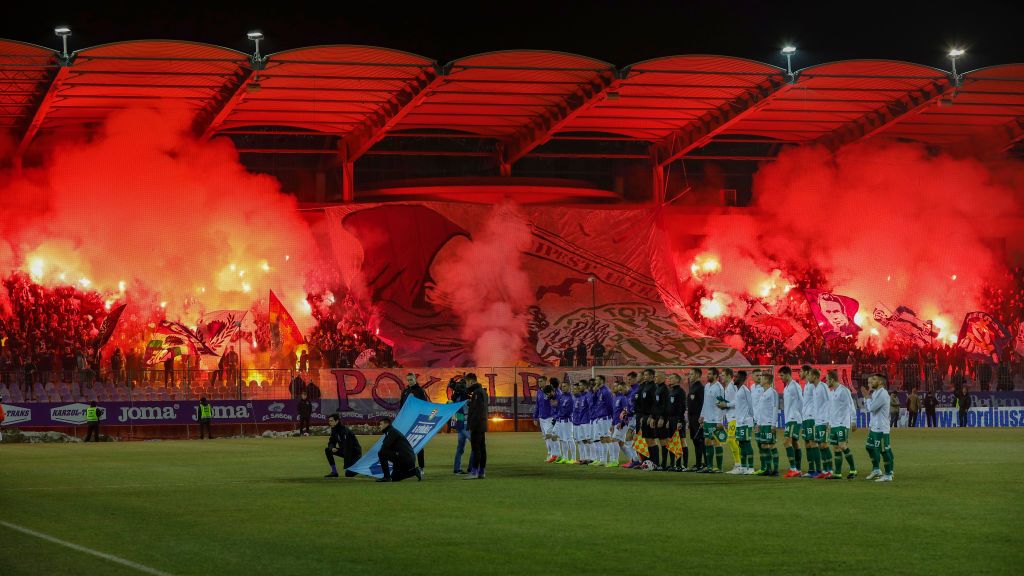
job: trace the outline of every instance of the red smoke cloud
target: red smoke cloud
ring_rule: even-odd
[[[296,210],[296,199],[281,193],[275,178],[245,172],[230,141],[199,142],[189,133],[190,116],[169,110],[136,109],[113,114],[90,141],[53,143],[42,168],[28,170],[22,175],[0,174],[0,274],[19,268],[46,285],[65,284],[101,292],[108,301],[126,298],[138,313],[165,305],[167,317],[193,322],[204,309],[248,308],[271,289],[280,295],[301,325],[308,326],[311,318],[299,307],[304,298],[303,283],[315,252],[312,236]]]
[[[531,237],[530,227],[525,218],[512,203],[495,206],[488,220],[470,240],[454,240],[447,254],[443,253],[433,265],[431,272],[437,283],[430,294],[431,300],[454,311],[462,324],[462,335],[466,342],[473,343],[473,360],[480,366],[510,366],[520,359],[524,341],[528,334],[528,307],[535,301],[528,276],[522,266],[523,252],[528,249]]]
[[[954,332],[965,312],[977,309],[982,287],[1006,265],[1005,256],[992,248],[993,222],[1004,216],[1018,214],[1023,203],[1020,183],[1024,172],[1020,166],[992,166],[975,159],[929,154],[923,147],[905,144],[881,144],[874,142],[845,147],[834,154],[818,148],[800,148],[785,152],[757,173],[754,184],[756,206],[733,227],[709,226],[706,241],[699,251],[685,256],[686,276],[698,252],[711,253],[721,260],[721,271],[701,280],[708,290],[772,298],[781,295],[790,283],[789,271],[817,270],[825,276],[828,289],[858,299],[867,319],[875,303],[911,306],[925,319],[944,318]],[[773,281],[772,270],[783,271]]]

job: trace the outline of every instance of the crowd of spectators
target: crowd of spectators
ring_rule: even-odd
[[[997,353],[1000,361],[996,364],[970,357],[964,350],[946,341],[937,341],[929,347],[912,347],[889,341],[884,343],[879,337],[861,338],[842,338],[826,342],[806,309],[797,313],[799,305],[782,305],[793,312],[786,316],[788,320],[799,323],[809,336],[797,346],[789,350],[783,340],[764,337],[742,317],[726,316],[710,319],[704,318],[700,311],[700,299],[710,295],[701,288],[696,290],[688,309],[708,334],[722,339],[728,343],[741,345],[743,354],[753,363],[764,365],[812,363],[825,364],[852,364],[854,374],[864,375],[879,371],[888,374],[898,389],[957,389],[964,386],[974,390],[1024,390],[1024,357],[1015,352],[1013,338]],[[1018,267],[1005,272],[1005,276],[983,291],[980,308],[998,320],[1014,336],[1024,318],[1024,268]],[[800,280],[811,286],[821,282],[821,278],[812,277]],[[800,302],[799,290],[792,290],[788,298],[793,302]]]

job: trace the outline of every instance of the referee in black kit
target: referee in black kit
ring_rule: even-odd
[[[638,389],[635,402],[635,410],[638,426],[641,434],[648,444],[649,458],[655,466],[660,466],[659,451],[657,447],[657,441],[658,435],[656,418],[655,414],[657,386],[654,380],[654,371],[650,369],[644,369],[641,376],[642,380]]]
[[[695,466],[688,471],[700,471],[711,463],[704,462],[705,452],[705,440],[703,434],[703,428],[700,423],[700,418],[704,400],[704,387],[702,381],[702,372],[700,368],[690,368],[690,383],[688,399],[688,416],[690,436],[694,445],[695,457]]]

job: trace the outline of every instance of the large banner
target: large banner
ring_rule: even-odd
[[[916,347],[926,347],[931,345],[939,333],[935,328],[933,322],[923,320],[910,308],[901,305],[894,312],[881,303],[876,303],[873,313],[874,319],[888,330],[889,334],[894,340]]]
[[[100,421],[102,425],[173,425],[198,423],[198,401],[141,401],[137,402],[97,402],[98,407],[104,409]],[[213,424],[254,424],[298,422],[298,400],[212,400]],[[2,424],[6,426],[47,427],[86,426],[86,410],[90,405],[80,402],[66,403],[36,403],[2,404],[7,417]],[[311,421],[324,422],[327,415],[337,410],[337,401],[333,399],[323,399],[314,403]]]
[[[657,209],[543,207],[520,207],[530,228],[530,246],[523,254],[523,266],[535,301],[529,308],[528,330],[521,356],[530,365],[555,364],[566,347],[602,341],[615,364],[746,364],[742,354],[716,339],[706,337],[684,308],[679,293],[679,280],[671,262]],[[475,363],[469,354],[473,346],[462,339],[459,319],[449,308],[432,303],[429,294],[437,276],[436,265],[478,234],[492,213],[489,206],[424,202],[350,205],[325,208],[335,258],[345,280],[380,308],[380,335],[394,342],[397,362],[411,366],[467,366]]]
[[[860,329],[855,322],[855,317],[859,307],[858,301],[850,297],[814,289],[806,289],[804,293],[808,301],[813,315],[826,341],[831,341],[838,338],[855,337]]]
[[[443,428],[459,409],[467,403],[465,401],[448,404],[426,402],[410,396],[392,423],[393,427],[408,439],[415,453],[419,453],[434,435]],[[352,466],[346,470],[378,478],[383,475],[378,455],[384,438],[379,438],[375,444]]]
[[[995,363],[999,363],[999,355],[1010,341],[1010,335],[1006,328],[995,318],[985,312],[970,312],[965,317],[958,336],[957,346],[965,351],[974,358],[988,361]]]

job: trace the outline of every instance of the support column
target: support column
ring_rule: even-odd
[[[342,201],[345,203],[351,203],[355,201],[354,178],[353,170],[354,162],[344,161],[341,164],[342,196]]]
[[[652,161],[652,176],[651,181],[652,191],[651,198],[656,205],[660,205],[664,203],[665,199],[665,169],[656,161]]]

